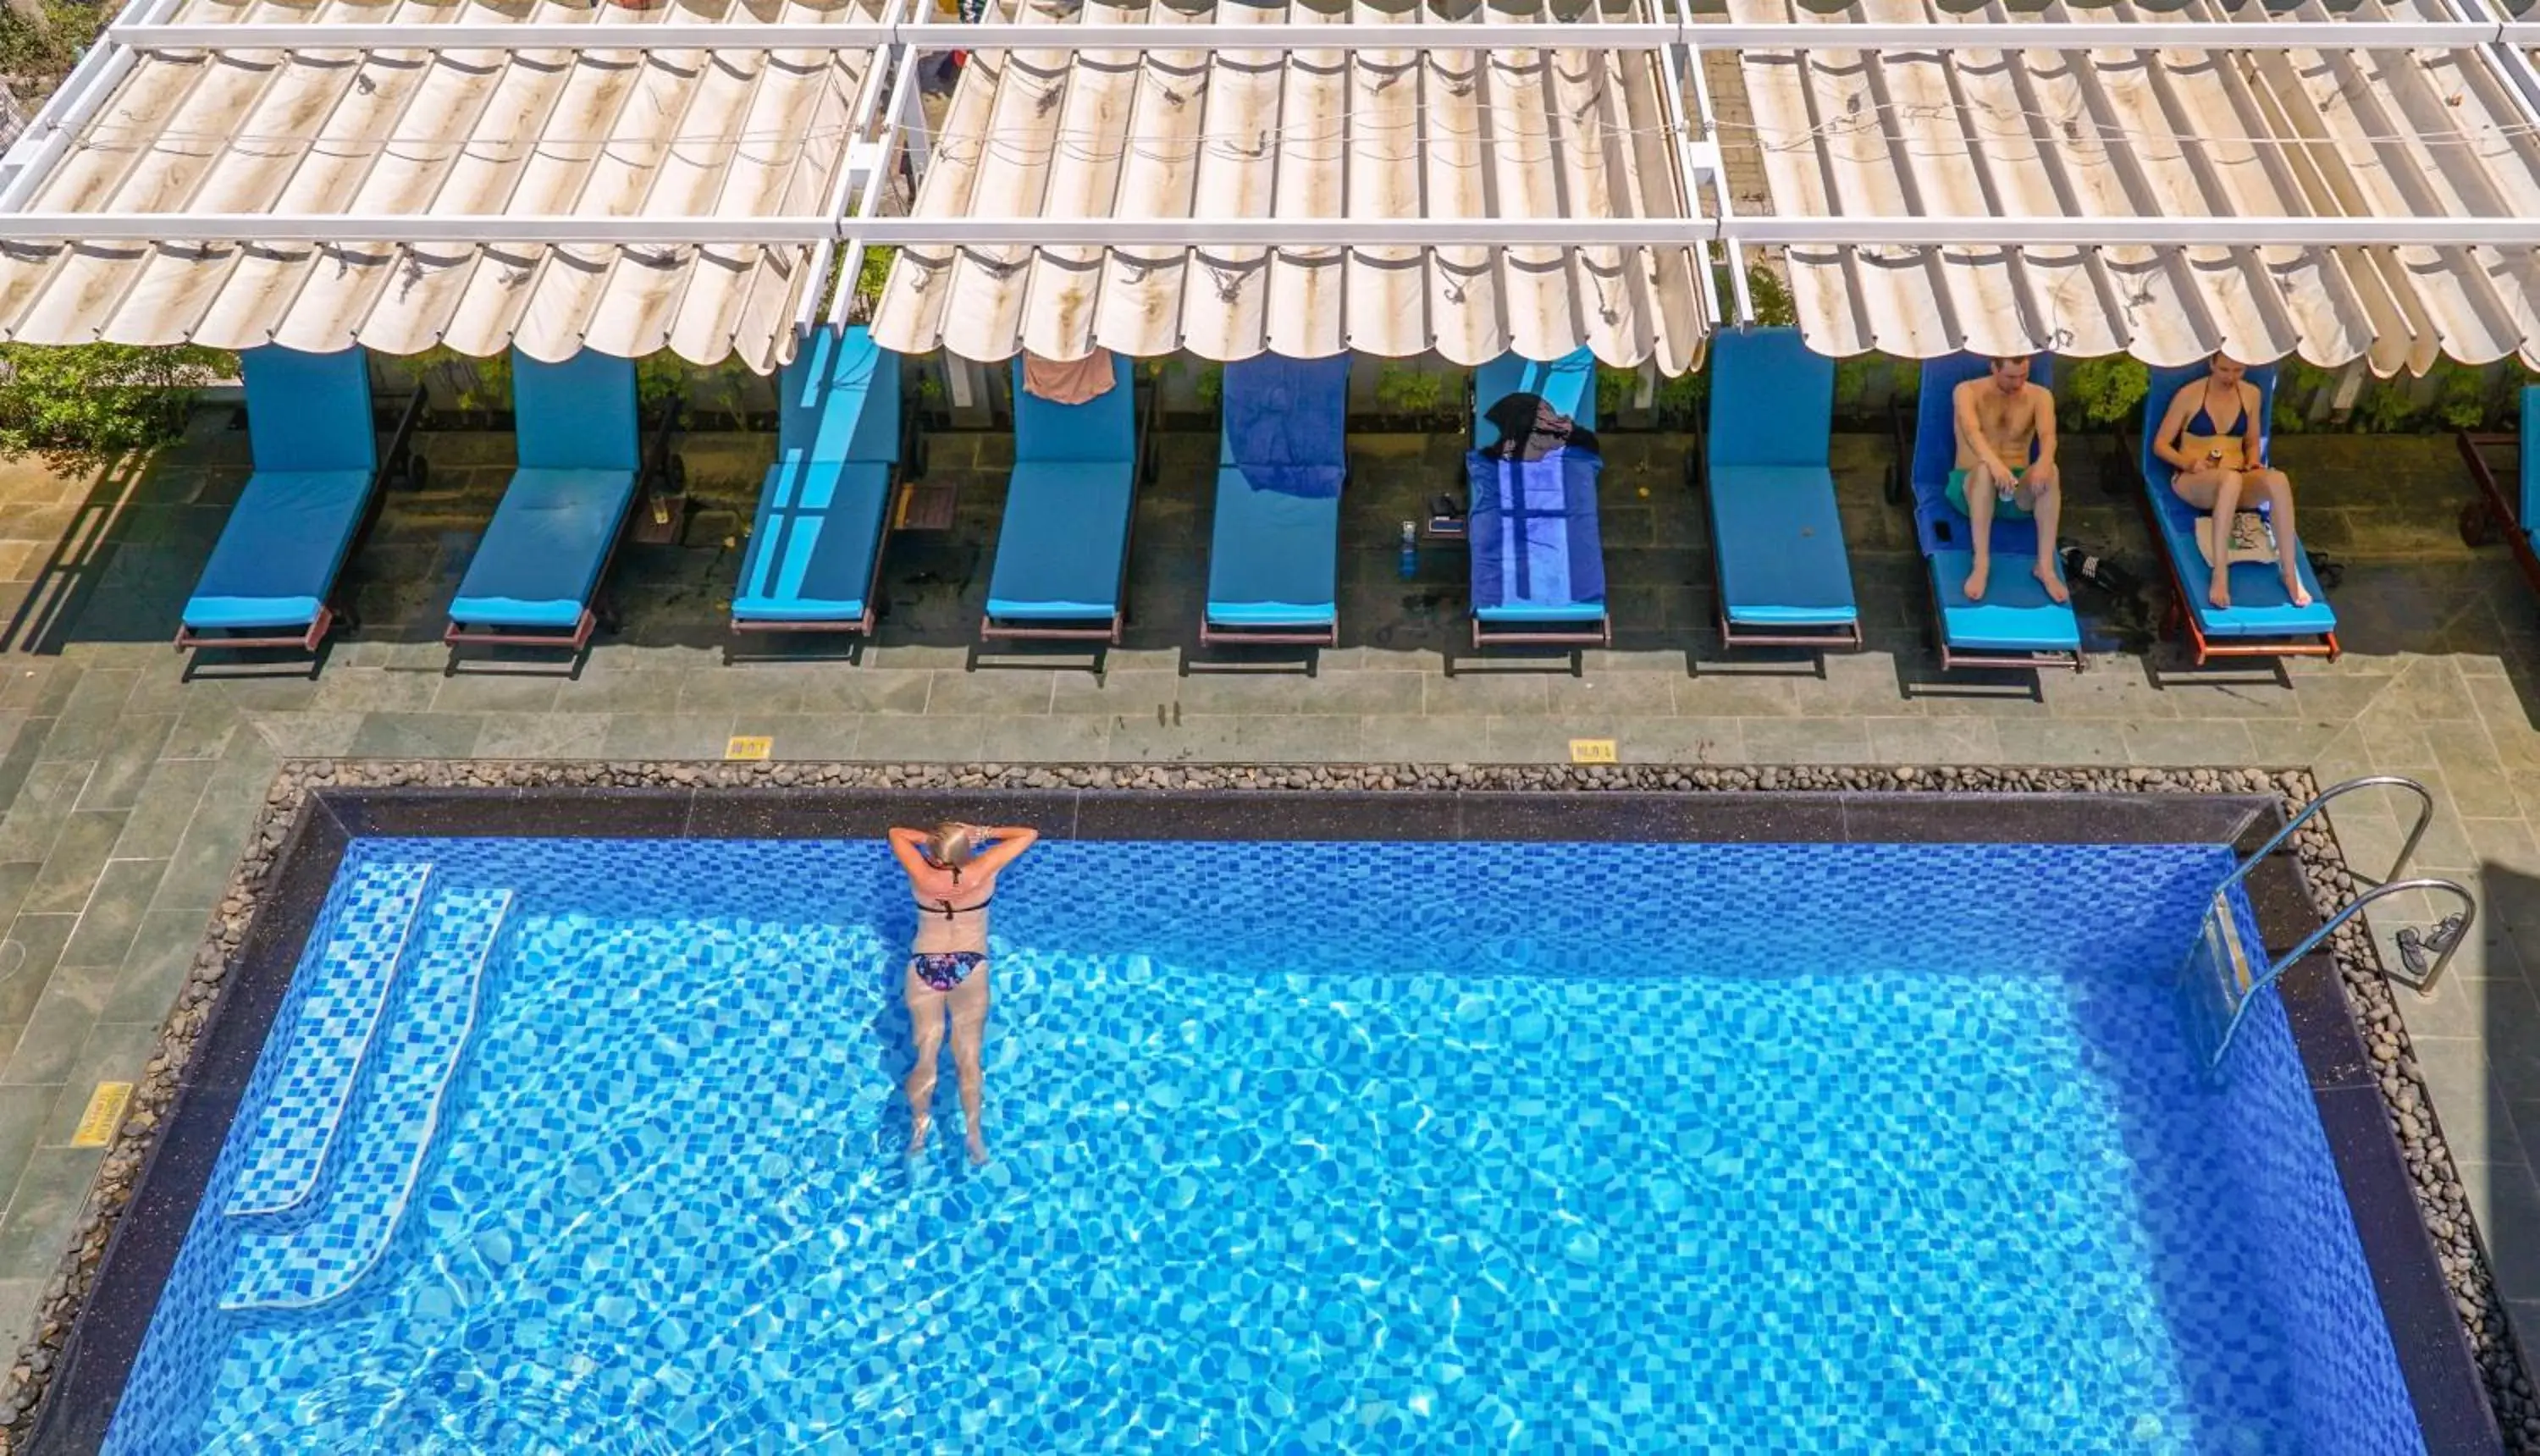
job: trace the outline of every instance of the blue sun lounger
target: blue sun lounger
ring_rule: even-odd
[[[2231,608],[2213,607],[2207,592],[2211,570],[2197,544],[2196,523],[2201,514],[2176,494],[2171,484],[2175,471],[2152,451],[2152,438],[2178,390],[2207,373],[2201,362],[2188,367],[2152,369],[2139,459],[2146,486],[2143,502],[2151,526],[2162,542],[2176,592],[2174,614],[2188,632],[2197,666],[2214,657],[2340,656],[2335,616],[2304,553],[2296,552],[2298,579],[2312,599],[2306,607],[2293,605],[2276,563],[2243,562],[2229,567]],[[2249,368],[2245,379],[2259,386],[2261,441],[2268,439],[2277,371],[2272,365]]]
[[[1337,640],[1336,579],[1340,498],[1347,475],[1345,437],[1350,355],[1302,361],[1266,354],[1225,366],[1221,394],[1224,416],[1202,643],[1330,644]]]
[[[451,603],[448,644],[584,648],[598,623],[598,589],[630,519],[641,466],[635,366],[631,359],[586,350],[559,364],[545,364],[515,353],[513,378],[518,466]]]
[[[875,345],[865,325],[814,329],[779,377],[780,410],[778,457],[763,477],[758,506],[732,611],[734,631],[873,631],[879,606],[880,579],[889,512],[907,431],[898,355]]]
[[[1992,523],[1991,550],[1994,567],[1983,601],[1969,601],[1962,588],[1973,563],[1970,520],[1947,496],[1947,482],[1957,460],[1954,391],[1962,383],[1989,374],[1985,358],[1963,353],[1928,360],[1923,364],[1912,442],[1901,450],[1908,459],[1916,525],[1937,619],[1942,668],[2083,666],[2079,620],[2071,603],[2053,601],[2031,571],[2038,542],[2034,520],[1998,516]],[[2031,381],[2050,385],[2054,359],[2041,354],[2031,361]]]
[[[2465,544],[2476,547],[2492,544],[2501,534],[2533,589],[2540,590],[2540,385],[2527,385],[2519,392],[2519,435],[2494,435],[2456,431],[2456,443],[2482,498],[2463,510],[2460,527]],[[2490,450],[2516,451],[2516,490],[2508,495]]]
[[[1725,646],[1859,647],[1864,639],[1829,463],[1834,379],[1833,361],[1807,349],[1795,327],[1727,330],[1716,336],[1704,467],[1719,593],[1722,638]]]
[[[347,559],[382,501],[367,356],[360,347],[322,355],[267,345],[241,351],[253,470],[181,614],[178,649],[289,647],[315,653],[336,621],[348,615],[333,600]]]
[[[1475,370],[1472,441],[1466,463],[1469,503],[1466,531],[1470,549],[1472,636],[1476,648],[1494,644],[1603,645],[1611,641],[1598,524],[1596,487],[1602,459],[1591,451],[1564,447],[1532,461],[1502,460],[1483,453],[1504,438],[1492,412],[1513,395],[1537,395],[1559,413],[1592,430],[1596,407],[1594,358],[1585,348],[1550,364],[1505,355]]]
[[[1131,363],[1114,355],[1115,386],[1082,405],[1061,405],[1027,393],[1022,357],[1012,365],[1016,456],[992,570],[983,637],[1118,641],[1125,618],[1126,576],[1143,444]]]

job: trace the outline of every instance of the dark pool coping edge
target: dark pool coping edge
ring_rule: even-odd
[[[56,1306],[38,1319],[55,1330],[57,1373],[0,1447],[84,1452],[100,1444],[299,954],[351,839],[367,836],[860,837],[895,823],[956,818],[1032,822],[1051,838],[1466,839],[1867,843],[2226,843],[2252,850],[2313,787],[2299,772],[2029,771],[2048,788],[1978,791],[1950,770],[1823,770],[1877,787],[1826,791],[1750,785],[1773,771],[1744,771],[1724,786],[1678,772],[1460,770],[1453,788],[1412,787],[1440,771],[1144,770],[1123,788],[1108,770],[950,771],[927,771],[840,765],[883,781],[861,784],[757,766],[613,765],[578,782],[566,766],[291,763],[283,767],[231,894],[252,908],[213,996],[194,1001],[200,1036],[159,1096],[136,1095],[135,1111],[165,1106],[162,1119],[129,1118],[114,1150],[134,1167],[127,1197],[90,1205],[110,1226],[89,1277],[74,1249]],[[2335,958],[2325,946],[2289,971],[2281,986],[2292,1026],[2430,1452],[2503,1451],[2496,1414]],[[2251,875],[2251,898],[2268,944],[2288,945],[2319,923],[2293,858],[2280,856]],[[2299,848],[2310,868],[2343,867],[2328,834],[2304,832]],[[431,771],[508,771],[509,783],[431,782]],[[2337,953],[2374,955],[2367,939],[2340,935]],[[1564,796],[1557,823],[1543,813],[1547,794]],[[1199,780],[1195,788],[1157,787],[1158,777]],[[180,998],[171,1035],[190,1010]]]

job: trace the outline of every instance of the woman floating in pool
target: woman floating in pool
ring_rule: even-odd
[[[912,1114],[911,1153],[922,1150],[928,1137],[947,1013],[971,1160],[984,1163],[987,1152],[980,1127],[982,1094],[981,1046],[989,1001],[987,907],[994,893],[996,874],[1036,842],[1036,831],[1023,827],[988,828],[950,821],[931,830],[892,828],[887,839],[908,877],[920,910],[911,958],[905,970],[903,992],[911,1017],[916,1059],[905,1085]]]

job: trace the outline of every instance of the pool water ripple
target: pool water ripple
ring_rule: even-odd
[[[2264,1004],[2219,1089],[2199,1072],[2165,980],[2224,861],[2208,848],[1049,844],[1018,867],[997,899],[986,1167],[967,1167],[954,1136],[908,1159],[898,969],[912,917],[881,848],[862,844],[364,840],[346,866],[428,856],[437,887],[510,887],[516,897],[429,1161],[386,1259],[347,1297],[308,1312],[226,1314],[211,1306],[239,1238],[220,1211],[243,1158],[226,1148],[113,1428],[113,1451],[1812,1450],[2370,1452],[2418,1449],[2392,1355],[2280,1012]],[[937,1118],[958,1126],[949,1067]]]

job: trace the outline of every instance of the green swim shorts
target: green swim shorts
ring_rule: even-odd
[[[1945,491],[1947,500],[1964,515],[1967,511],[1965,484],[1968,471],[1964,469],[1953,469],[1948,476]],[[2015,499],[2006,501],[1997,497],[1995,515],[1997,519],[2027,519],[2031,513]],[[2014,482],[2018,481],[2024,473],[2023,469],[2013,471]]]

